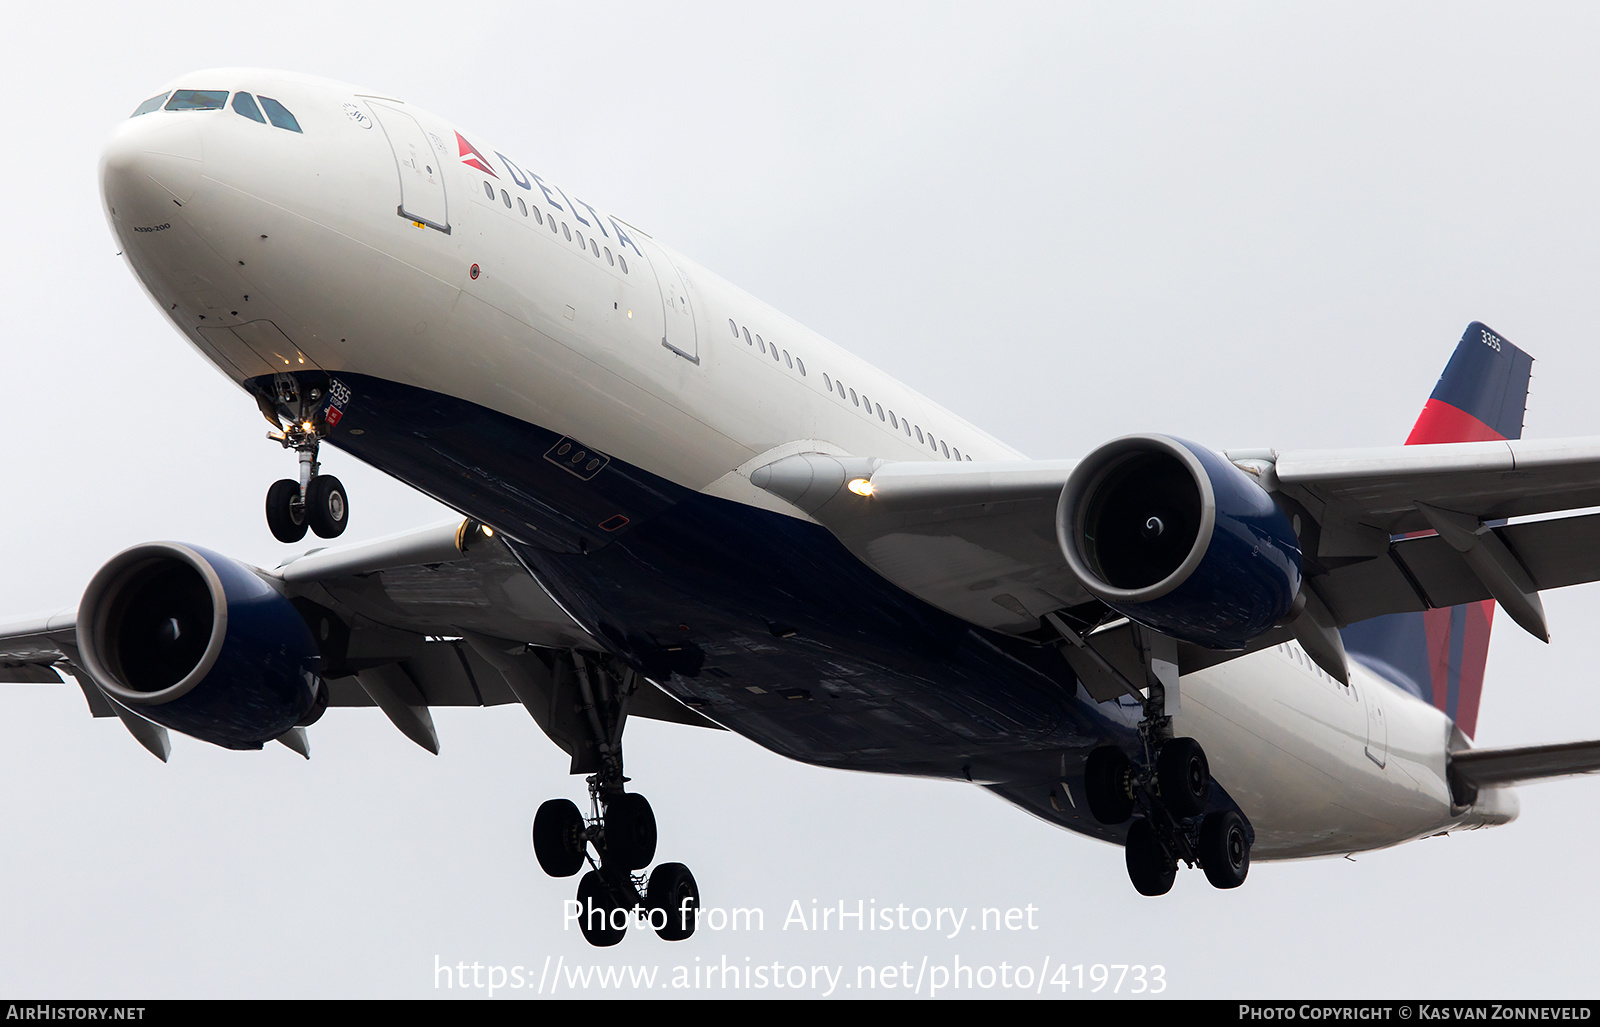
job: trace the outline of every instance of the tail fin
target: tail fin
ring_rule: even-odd
[[[1375,671],[1445,712],[1468,738],[1474,736],[1495,603],[1491,600],[1461,606],[1385,616],[1349,626],[1341,632],[1347,652]],[[1407,445],[1521,438],[1532,358],[1480,322],[1472,322],[1466,330],[1408,438]]]

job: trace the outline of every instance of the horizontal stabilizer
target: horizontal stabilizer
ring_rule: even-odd
[[[1452,773],[1480,787],[1509,784],[1540,779],[1600,772],[1600,741],[1582,741],[1525,747],[1463,750],[1451,753],[1449,758]]]

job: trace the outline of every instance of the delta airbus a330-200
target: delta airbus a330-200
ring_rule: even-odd
[[[1146,896],[1167,893],[1182,862],[1222,889],[1240,886],[1252,861],[1351,853],[1515,818],[1514,781],[1600,770],[1600,742],[1483,751],[1472,745],[1494,604],[1522,628],[1547,639],[1540,590],[1600,579],[1600,515],[1574,512],[1600,505],[1600,439],[1521,440],[1531,358],[1483,324],[1468,327],[1404,447],[1333,451],[1224,451],[1156,433],[1115,438],[1076,460],[1031,460],[539,173],[535,161],[394,98],[304,76],[237,68],[189,74],[138,106],[105,147],[101,177],[107,218],[134,274],[183,337],[250,396],[299,470],[266,491],[266,522],[280,541],[340,535],[352,507],[338,479],[319,472],[319,447],[331,444],[460,512],[463,521],[373,543],[313,551],[261,570],[195,546],[158,541],[110,557],[71,612],[0,629],[0,681],[76,681],[95,716],[114,717],[163,760],[171,729],[234,750],[277,741],[308,755],[307,731],[330,707],[376,706],[415,743],[437,752],[431,707],[521,703],[588,782],[589,806],[546,801],[531,827],[537,861],[552,876],[577,876],[586,938],[611,945],[639,918],[670,941],[693,933],[699,886],[682,863],[654,863],[658,830],[649,804],[624,775],[623,730],[633,716],[732,730],[782,755],[822,766],[974,782],[1053,824],[1124,846],[1131,883]]]

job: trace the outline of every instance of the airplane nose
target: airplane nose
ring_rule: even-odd
[[[156,114],[138,117],[121,126],[102,153],[101,172],[102,191],[109,209],[118,220],[139,223],[166,218],[191,198],[199,186],[203,165],[203,150],[200,127],[193,116]]]

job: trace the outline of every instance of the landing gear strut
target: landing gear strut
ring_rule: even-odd
[[[309,529],[321,538],[335,538],[347,527],[348,499],[342,483],[335,476],[319,474],[318,452],[321,438],[328,430],[319,413],[324,395],[319,387],[304,388],[292,375],[280,374],[274,380],[276,404],[261,400],[261,409],[272,423],[279,425],[276,406],[286,407],[295,413],[293,420],[267,437],[299,455],[299,480],[281,479],[269,488],[266,499],[266,519],[273,536],[286,544],[300,541]]]
[[[1234,888],[1243,883],[1249,867],[1250,834],[1243,816],[1233,809],[1206,812],[1211,790],[1209,766],[1201,745],[1193,738],[1173,736],[1163,683],[1152,674],[1139,730],[1145,761],[1137,764],[1118,746],[1103,746],[1091,752],[1085,763],[1085,788],[1090,811],[1102,825],[1122,824],[1139,814],[1129,827],[1125,844],[1125,862],[1131,882],[1140,894],[1157,897],[1171,890],[1179,861],[1203,868],[1209,881],[1217,888]]]
[[[533,847],[540,866],[553,877],[569,877],[590,866],[579,882],[577,897],[580,931],[592,945],[604,947],[620,943],[631,920],[644,920],[664,941],[683,941],[694,933],[699,905],[699,890],[690,869],[680,863],[660,863],[647,878],[640,872],[654,860],[657,843],[656,817],[643,795],[626,791],[620,742],[630,696],[637,681],[631,668],[616,674],[602,662],[587,660],[574,652],[571,665],[599,754],[599,771],[587,778],[590,811],[587,817],[568,799],[550,799],[541,805],[532,824]]]

